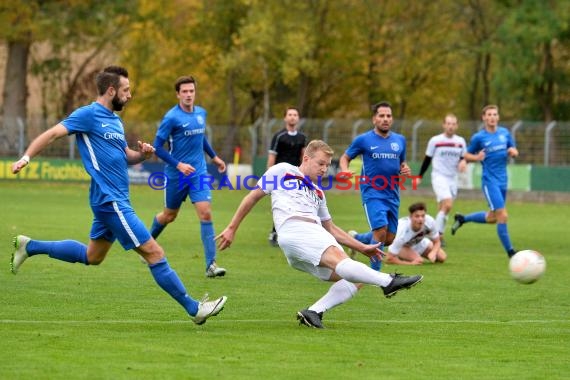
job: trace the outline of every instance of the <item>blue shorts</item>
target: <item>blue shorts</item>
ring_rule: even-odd
[[[90,234],[90,238],[94,240],[104,239],[113,243],[117,238],[125,250],[129,250],[138,247],[151,239],[149,231],[135,213],[129,202],[123,201],[119,202],[110,202],[96,206],[92,206],[94,217]]]
[[[201,175],[193,174],[185,176],[181,173],[177,176],[168,176],[165,189],[165,206],[170,209],[179,209],[188,196],[192,203],[200,202],[204,201],[211,202],[211,193],[213,177],[205,173]]]
[[[373,199],[368,199],[364,205],[364,210],[371,230],[375,230],[387,226],[387,231],[396,235],[398,223],[399,202],[389,201],[391,200]]]
[[[504,209],[506,204],[507,190],[506,188],[501,188],[500,186],[492,184],[482,183],[482,190],[491,211],[494,211],[500,209]]]

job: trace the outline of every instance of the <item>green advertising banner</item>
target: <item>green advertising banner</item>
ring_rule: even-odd
[[[532,165],[517,165],[513,164],[507,166],[508,182],[508,190],[514,190],[531,191],[531,175]],[[481,184],[482,166],[479,164],[467,164],[471,167],[470,169],[473,187],[470,187],[476,189],[481,188]]]

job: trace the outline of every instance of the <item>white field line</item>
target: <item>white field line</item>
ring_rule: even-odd
[[[514,325],[537,324],[570,324],[570,320],[514,320],[504,321],[482,320],[414,320],[407,321],[395,320],[357,320],[343,321],[329,319],[326,323],[345,324],[353,324],[358,323],[369,324],[373,323],[378,324],[416,324],[420,323],[427,324],[473,324]],[[70,325],[75,324],[153,324],[159,325],[166,324],[192,324],[191,320],[173,320],[169,321],[147,320],[49,320],[22,320],[0,319],[0,324],[33,324],[37,325],[44,324]],[[284,320],[241,319],[221,319],[215,318],[212,322],[217,324],[222,323],[252,323],[256,324],[263,323],[286,323],[295,322],[293,318]]]

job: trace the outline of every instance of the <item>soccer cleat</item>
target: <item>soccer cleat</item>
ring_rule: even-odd
[[[513,248],[512,248],[508,250],[507,254],[509,258],[513,257],[516,253],[516,250]]]
[[[388,285],[382,288],[386,298],[390,298],[396,294],[396,293],[402,289],[409,289],[417,284],[422,281],[423,277],[422,275],[404,276],[398,273],[390,274],[393,279]]]
[[[217,265],[214,261],[208,268],[206,272],[206,277],[212,278],[225,276],[224,275],[226,274],[226,269],[217,266]]]
[[[274,231],[273,231],[269,234],[268,239],[269,243],[272,247],[276,247],[280,246],[278,244],[277,238],[278,236],[276,232]]]
[[[323,329],[322,320],[323,313],[318,313],[309,309],[305,309],[297,312],[297,319],[299,323],[305,325],[309,327]]]
[[[461,214],[455,214],[454,217],[454,222],[452,226],[451,231],[452,235],[455,235],[456,232],[465,222],[464,216]]]
[[[348,248],[348,253],[350,257],[350,258],[354,259],[356,257],[357,253],[358,252],[351,248]],[[355,237],[358,233],[357,231],[353,230],[349,230],[348,233],[351,237],[355,238]]]
[[[223,296],[215,300],[211,301],[208,300],[208,296],[207,293],[199,303],[198,312],[192,319],[195,324],[200,325],[204,324],[209,317],[215,316],[222,311],[227,300],[227,296]]]
[[[12,273],[17,275],[19,268],[25,260],[29,257],[26,250],[26,247],[31,238],[23,235],[18,235],[13,238],[13,243],[15,250],[11,256],[10,267]]]

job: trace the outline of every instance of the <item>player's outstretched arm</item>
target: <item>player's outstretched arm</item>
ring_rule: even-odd
[[[349,156],[345,153],[343,153],[339,160],[339,169],[341,172],[345,172],[350,174],[351,176],[355,173],[352,173],[349,169],[349,165],[351,160]]]
[[[340,243],[350,248],[360,252],[365,255],[369,257],[376,257],[380,260],[382,260],[384,256],[384,252],[379,249],[380,243],[374,244],[365,244],[355,239],[349,234],[334,224],[331,219],[322,222],[323,227]]]
[[[256,188],[246,195],[243,199],[231,220],[227,227],[214,239],[218,241],[218,247],[220,251],[230,247],[239,226],[243,220],[249,213],[261,198],[262,198],[266,195],[264,191],[259,188]]]
[[[68,134],[68,130],[63,124],[59,123],[41,134],[32,141],[22,157],[17,161],[12,164],[12,173],[16,174],[28,164],[30,160],[42,151],[45,147],[49,145],[54,141]]]
[[[129,165],[137,164],[151,157],[155,153],[155,149],[152,145],[148,143],[144,143],[140,141],[137,141],[138,147],[138,151],[133,150],[127,147],[125,150],[126,151],[127,161]]]
[[[212,158],[212,163],[213,163],[217,166],[219,174],[220,173],[224,173],[226,170],[226,163],[218,156],[216,156]]]

